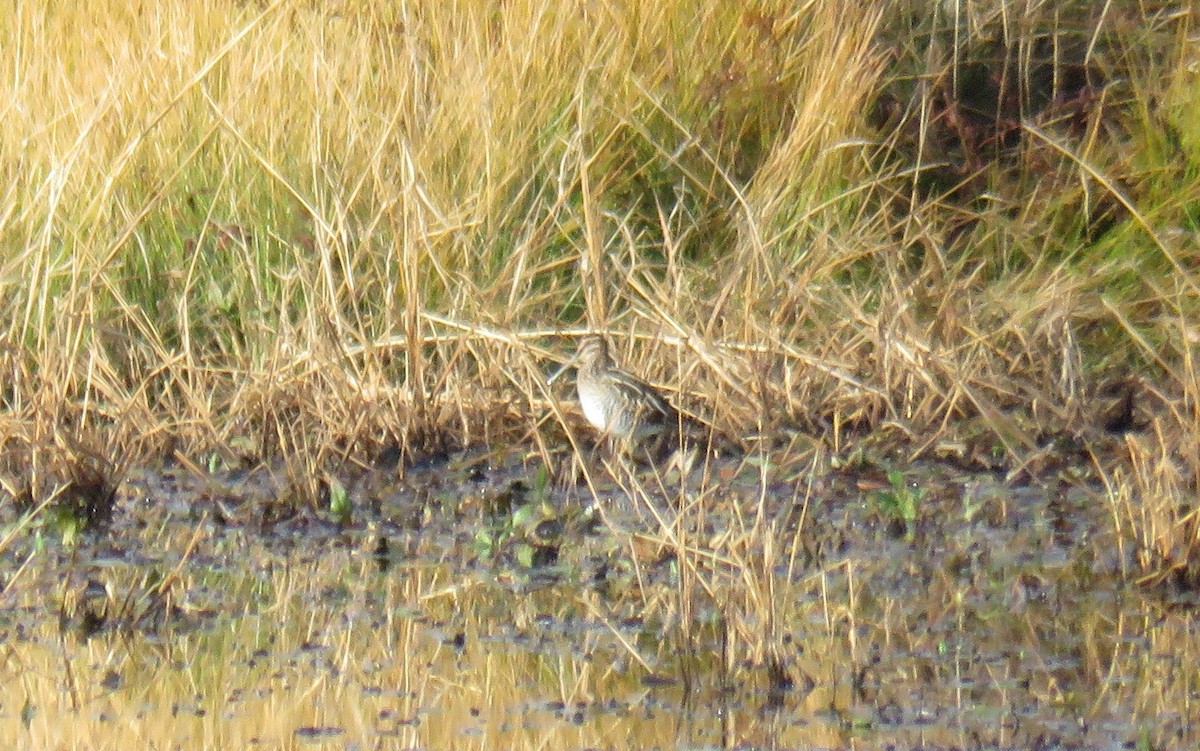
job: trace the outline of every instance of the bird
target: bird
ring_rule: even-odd
[[[615,441],[626,449],[644,448],[652,461],[660,461],[677,447],[681,424],[679,412],[651,385],[617,366],[610,354],[606,340],[601,335],[591,334],[583,338],[578,351],[576,384],[579,401],[589,423],[603,435]]]

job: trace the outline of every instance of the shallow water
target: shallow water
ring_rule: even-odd
[[[1121,583],[1126,555],[1109,529],[1104,502],[1081,486],[1005,487],[998,480],[931,465],[910,468],[906,476],[924,491],[916,519],[907,527],[880,511],[879,485],[862,473],[790,474],[743,467],[692,480],[684,493],[627,492],[597,476],[598,510],[586,485],[549,489],[517,459],[496,467],[452,461],[346,479],[354,515],[341,526],[325,511],[279,509],[282,483],[263,471],[195,478],[178,469],[144,471],[126,483],[111,527],[67,547],[47,529],[20,537],[2,554],[5,588],[0,615],[0,737],[17,739],[17,748],[421,748],[1190,749],[1200,747],[1200,639],[1192,607]]]

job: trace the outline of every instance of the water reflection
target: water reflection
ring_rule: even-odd
[[[750,609],[762,579],[712,556],[713,546],[646,547],[636,533],[568,533],[554,564],[536,573],[480,555],[477,525],[449,514],[418,532],[392,530],[383,544],[379,527],[306,526],[303,535],[273,536],[201,522],[152,526],[142,552],[121,554],[111,536],[71,551],[33,545],[6,550],[9,583],[0,617],[1,734],[23,748],[508,748],[1095,749],[1197,747],[1198,635],[1192,611],[1144,598],[1063,544],[1045,540],[1034,499],[1010,499],[1003,523],[959,516],[952,533],[918,527],[908,539],[874,533],[816,557],[810,566],[772,565],[765,581],[771,607]],[[869,529],[849,497],[813,516],[814,534]],[[750,633],[770,634],[760,645],[749,644]]]

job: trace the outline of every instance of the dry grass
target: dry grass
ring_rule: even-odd
[[[632,369],[679,388],[676,400],[734,434],[762,436],[765,444],[801,430],[840,452],[867,435],[910,456],[958,452],[977,467],[1028,468],[1051,434],[1091,435],[1089,395],[1112,374],[1136,373],[1155,385],[1164,435],[1196,436],[1195,343],[1196,288],[1197,110],[1192,14],[1168,4],[1127,9],[981,3],[725,3],[367,3],[198,6],[181,0],[142,13],[118,2],[21,6],[0,21],[0,110],[7,125],[0,137],[0,291],[5,483],[10,495],[33,504],[67,486],[84,499],[117,481],[128,463],[178,455],[205,464],[285,457],[298,489],[314,495],[319,471],[397,444],[407,453],[470,443],[529,442],[551,461],[578,424],[545,377],[588,326],[613,330]],[[1194,477],[1197,459],[1186,452],[1169,460]]]
[[[1178,399],[1167,399],[1151,393],[1147,398],[1157,398],[1164,404],[1143,431],[1125,434],[1121,462],[1115,465],[1098,457],[1094,460],[1105,483],[1115,525],[1122,534],[1118,537],[1129,542],[1129,552],[1123,551],[1122,561],[1128,561],[1130,575],[1147,584],[1167,584],[1185,589],[1193,589],[1200,584],[1200,510],[1194,502],[1200,489],[1200,446],[1195,439],[1200,427],[1200,412],[1197,408],[1200,384],[1196,374],[1194,356],[1188,354],[1178,366],[1178,378],[1191,384]],[[1194,339],[1195,333],[1185,322],[1180,321],[1180,334],[1185,340]]]

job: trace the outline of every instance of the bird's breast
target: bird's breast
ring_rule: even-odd
[[[586,418],[593,426],[602,431],[608,428],[608,410],[602,389],[598,388],[590,382],[580,381],[578,388],[579,399]]]

